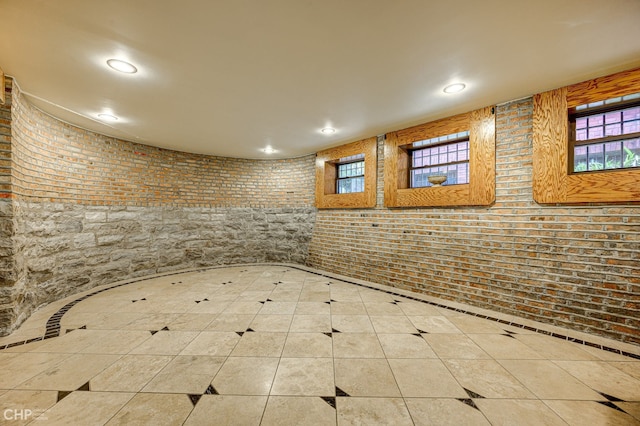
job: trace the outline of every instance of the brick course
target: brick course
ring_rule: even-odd
[[[318,213],[307,264],[311,266],[353,277],[494,310],[564,327],[640,344],[640,206],[632,205],[542,206],[532,201],[532,100],[524,99],[497,107],[496,203],[487,208],[384,209],[381,180],[385,154],[379,142],[378,205],[376,209],[351,211],[323,210]]]

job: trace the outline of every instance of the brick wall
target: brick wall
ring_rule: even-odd
[[[382,176],[384,151],[379,143],[378,208],[371,210],[323,210],[318,212],[308,260],[311,266],[366,280],[436,296],[564,327],[618,339],[627,342],[640,344],[640,206],[611,205],[569,206],[541,206],[532,201],[532,100],[527,99],[499,106],[497,110],[496,204],[487,208],[383,209]]]

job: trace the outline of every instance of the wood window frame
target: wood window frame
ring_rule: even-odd
[[[495,107],[490,106],[484,108],[431,122],[387,134],[385,143],[384,160],[384,200],[386,207],[428,207],[461,206],[489,206],[495,201]],[[410,156],[408,150],[414,142],[464,131],[469,131],[469,183],[434,187],[409,188]]]
[[[370,208],[376,206],[377,144],[377,137],[373,137],[363,140],[318,152],[316,156],[316,207],[320,209],[337,208]],[[364,154],[364,192],[337,194],[337,165],[341,159],[359,154]]]
[[[629,94],[640,92],[640,68],[586,81],[535,95],[533,101],[533,197],[536,202],[542,204],[568,204],[640,202],[640,169],[628,169],[606,170],[592,173],[570,173],[569,161],[572,156],[570,152],[569,135],[569,110],[578,106]]]

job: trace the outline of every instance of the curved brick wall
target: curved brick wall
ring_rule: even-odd
[[[35,109],[14,89],[12,98],[10,135],[11,183],[9,204],[3,208],[11,213],[0,218],[11,225],[12,243],[7,269],[11,273],[0,287],[0,334],[5,334],[24,320],[38,306],[99,284],[170,270],[219,264],[262,262],[284,262],[305,263],[316,211],[314,207],[314,155],[287,160],[255,160],[224,158],[171,151],[110,138],[68,125]]]

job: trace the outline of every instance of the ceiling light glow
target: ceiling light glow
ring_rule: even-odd
[[[118,117],[115,116],[111,114],[105,113],[101,113],[96,116],[103,121],[112,122],[114,122],[118,120]]]
[[[267,147],[263,149],[263,153],[264,152],[267,154],[272,154],[276,152],[277,151],[270,146],[267,146]]]
[[[125,61],[117,59],[108,59],[107,62],[108,66],[117,71],[124,73],[133,74],[137,72],[137,68],[133,65]]]
[[[321,133],[328,135],[332,134],[336,132],[336,129],[330,127],[326,127],[326,128],[321,129]]]
[[[453,93],[457,93],[463,91],[466,87],[466,85],[462,83],[456,83],[446,86],[443,90],[444,92],[449,94]]]

